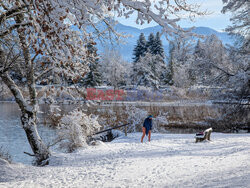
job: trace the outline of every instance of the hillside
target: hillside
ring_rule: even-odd
[[[97,41],[97,46],[99,50],[99,53],[102,53],[104,51],[105,45],[111,48],[114,48],[118,50],[121,54],[125,60],[131,61],[134,47],[140,34],[140,33],[144,33],[145,37],[147,38],[151,32],[156,33],[161,30],[160,26],[151,27],[143,29],[139,29],[134,27],[124,25],[119,23],[115,27],[115,29],[119,32],[127,35],[131,35],[132,36],[123,40],[127,44],[112,45],[108,43],[104,44],[104,45]],[[194,33],[207,36],[214,34],[221,40],[222,40],[223,44],[232,44],[234,43],[234,39],[226,33],[224,32],[219,32],[210,28],[206,27],[198,27],[194,29]],[[168,42],[163,35],[162,38],[163,44],[166,54],[168,53],[168,46],[169,46]]]

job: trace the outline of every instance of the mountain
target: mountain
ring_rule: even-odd
[[[154,33],[154,34],[161,30],[161,26],[156,26],[143,29],[139,29],[134,27],[128,26],[119,23],[113,28],[119,33],[121,33],[126,35],[130,35],[130,37],[123,39],[124,44],[110,44],[108,41],[106,44],[102,44],[97,41],[97,47],[99,51],[100,55],[104,50],[106,46],[112,49],[112,48],[118,50],[125,60],[130,61],[132,61],[133,54],[133,50],[139,37],[140,33],[144,33],[144,34],[146,38],[148,37],[150,33]],[[194,33],[202,35],[207,36],[214,34],[221,40],[224,45],[228,44],[232,45],[234,43],[235,39],[234,39],[226,33],[224,32],[219,32],[210,28],[206,27],[197,27],[193,29]],[[165,37],[163,35],[161,38],[162,40],[164,49],[166,54],[168,54],[168,48],[169,44]]]
[[[229,44],[229,45],[233,45],[236,39],[229,35],[228,33],[224,32],[219,32],[210,28],[206,27],[198,27],[193,30],[194,33],[208,36],[214,34],[221,40],[224,45]]]

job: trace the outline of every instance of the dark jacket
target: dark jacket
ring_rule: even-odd
[[[153,122],[152,124],[152,119],[147,118],[144,120],[143,127],[147,128],[146,129],[146,135],[148,135],[149,130],[153,129],[152,128]]]

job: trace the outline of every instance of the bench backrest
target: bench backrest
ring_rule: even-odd
[[[210,140],[211,132],[212,132],[212,128],[208,128],[210,129],[207,129],[204,131],[205,135],[205,139]]]

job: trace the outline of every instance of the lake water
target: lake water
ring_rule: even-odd
[[[27,164],[31,164],[33,159],[33,158],[23,153],[24,151],[27,152],[32,153],[30,146],[28,143],[26,135],[22,127],[21,126],[20,115],[20,111],[18,107],[15,103],[5,102],[0,102],[0,146],[1,146],[8,151],[8,152],[12,157],[13,162],[19,162]],[[48,142],[52,140],[55,136],[55,130],[48,127],[42,126],[38,126],[38,131],[43,140],[45,140]]]

